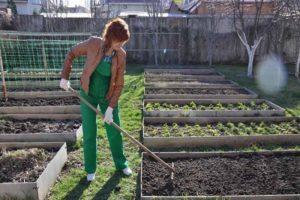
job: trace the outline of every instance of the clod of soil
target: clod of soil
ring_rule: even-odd
[[[147,94],[190,94],[205,95],[209,94],[216,95],[230,95],[245,94],[249,94],[249,92],[243,89],[208,89],[190,88],[173,88],[165,89],[167,88],[162,89],[158,88],[152,89],[152,88],[150,89],[146,89],[145,92]]]
[[[169,171],[159,163],[147,157],[143,159],[142,182],[143,185],[142,190],[143,195],[150,196],[154,195],[163,196],[178,196],[223,195],[251,195],[300,194],[298,177],[300,173],[299,163],[300,161],[299,153],[295,153],[290,155],[270,155],[270,156],[254,154],[229,157],[216,156],[203,158],[167,159],[163,159],[169,163],[174,162],[175,172],[173,181],[171,181]]]
[[[42,98],[24,99],[20,99],[10,98],[6,101],[3,99],[0,100],[0,106],[2,107],[7,106],[5,107],[12,106],[53,106],[72,105],[79,105],[80,103],[80,99],[77,97],[69,96],[71,97],[48,98]]]
[[[81,120],[52,120],[42,119],[36,120],[32,119],[22,120],[7,119],[4,119],[0,120],[0,134],[8,134],[29,133],[72,133],[77,129],[79,128],[81,124]]]
[[[13,150],[5,152],[0,152],[0,183],[9,182],[35,182],[42,173],[51,159],[53,158],[55,154],[54,150],[52,151],[48,151],[44,149],[32,148],[28,149]]]

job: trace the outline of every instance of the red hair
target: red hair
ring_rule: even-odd
[[[115,18],[106,24],[102,34],[102,38],[103,37],[105,41],[104,46],[104,52],[105,52],[111,47],[112,41],[122,42],[126,42],[129,40],[130,36],[128,25],[123,19],[119,18]]]

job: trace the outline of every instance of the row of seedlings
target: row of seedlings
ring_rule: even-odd
[[[201,69],[186,70],[158,69],[145,71],[145,93],[143,105],[143,141],[145,145],[152,148],[167,149],[174,149],[182,147],[211,147],[218,148],[227,146],[236,148],[250,146],[254,144],[279,144],[298,145],[300,129],[299,118],[285,116],[285,110],[272,102],[261,99],[256,99],[257,95],[248,89],[239,87],[236,83],[224,79],[222,84],[219,78],[209,77],[217,75],[212,68],[205,69],[206,77],[204,81],[199,78],[195,81],[186,80],[179,78],[173,82],[168,83],[172,76],[189,75],[190,72],[201,76]],[[162,152],[156,153],[168,163],[176,166],[176,174],[171,174],[163,166],[151,159],[147,153],[143,153],[141,168],[141,199],[180,199],[184,198],[211,199],[223,198],[228,199],[296,199],[300,197],[295,185],[297,170],[297,160],[299,160],[299,151],[279,151],[251,152],[237,151],[233,152]],[[228,98],[232,93],[215,95],[215,89],[223,89],[229,89],[246,90],[246,92],[237,93],[235,97]],[[193,88],[197,89],[193,94],[188,90],[179,93],[175,92],[187,88]],[[278,181],[285,182],[285,189],[278,185]],[[203,88],[210,96],[201,94]],[[162,74],[173,75],[164,78]],[[153,78],[157,74],[161,79]],[[237,95],[244,95],[240,99]],[[290,170],[281,170],[286,167]]]
[[[44,88],[39,88],[32,91],[22,91],[18,89],[7,92],[7,98],[1,98],[0,105],[0,198],[35,199],[41,200],[45,199],[49,190],[55,182],[64,165],[67,160],[67,144],[74,144],[82,137],[81,118],[79,106],[80,102],[78,98],[74,96],[69,92],[62,91],[58,89],[49,89],[49,91]]]

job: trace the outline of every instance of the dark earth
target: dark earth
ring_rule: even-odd
[[[10,92],[18,91],[19,92],[23,92],[38,91],[64,91],[61,88],[57,87],[47,87],[49,88],[43,87],[39,87],[41,88],[37,87],[31,88],[32,87],[27,87],[25,88],[7,88],[7,91]],[[78,87],[73,86],[72,85],[73,89],[78,89]],[[2,92],[1,88],[0,91]]]
[[[9,182],[35,182],[42,173],[51,159],[54,157],[55,153],[58,149],[53,149],[48,151],[44,149],[34,148],[29,149],[11,150],[4,152],[0,151],[0,183]]]
[[[229,81],[213,81],[215,82],[207,81],[193,81],[185,80],[182,82],[179,83],[181,84],[185,82],[188,82],[193,84],[206,85],[224,84],[233,84]],[[178,85],[178,82],[170,81],[159,81],[160,84],[169,83],[167,84],[177,83]],[[152,83],[157,83],[157,81],[149,81],[150,83],[154,82]]]
[[[73,133],[75,130],[79,128],[81,124],[81,120],[55,120],[41,119],[37,120],[31,119],[24,120],[4,119],[0,119],[0,134],[8,134],[29,133]]]
[[[80,104],[80,100],[79,98],[74,96],[69,96],[71,97],[67,97],[49,98],[41,98],[43,97],[28,99],[22,99],[8,98],[6,102],[4,99],[2,99],[0,101],[0,106],[24,106],[53,106],[72,105],[78,105]]]
[[[300,188],[299,181],[300,169],[299,165],[300,161],[300,152],[287,154],[266,156],[255,153],[248,155],[243,155],[232,157],[224,157],[218,156],[203,158],[168,159],[163,159],[169,163],[174,162],[176,172],[173,180],[171,180],[169,171],[159,163],[149,158],[143,158],[142,183],[143,184],[142,191],[143,195],[150,196],[154,195],[161,196],[184,196],[188,195],[192,196],[207,195],[255,195],[278,194],[300,194]]]
[[[145,80],[148,82],[166,81],[181,81],[179,82],[183,81],[186,82],[201,81],[201,78],[198,77],[192,78],[181,76],[172,76],[174,77],[170,76],[169,77],[165,76],[167,77],[160,76],[156,76],[148,77],[150,76],[145,76]],[[209,82],[214,82],[214,83],[218,81],[212,80]]]
[[[165,76],[170,75],[215,75],[219,74],[217,72],[209,71],[197,71],[199,72],[195,71],[190,72],[188,71],[174,71],[170,70],[172,71],[160,72],[145,72],[145,75],[152,76],[158,75],[156,76],[167,75]]]
[[[146,94],[193,94],[204,95],[208,94],[225,95],[230,95],[245,94],[249,94],[248,91],[247,91],[243,89],[209,89],[191,88],[167,88],[169,89],[163,88],[156,88],[154,89],[150,88],[152,89],[147,89],[145,90]]]

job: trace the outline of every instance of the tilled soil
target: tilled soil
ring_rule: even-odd
[[[195,71],[191,70],[191,72],[187,71],[170,71],[166,70],[165,72],[145,72],[145,75],[150,76],[160,76],[165,75],[163,76],[174,75],[218,75],[218,73],[213,71]]]
[[[51,159],[53,158],[57,150],[53,149],[53,151],[48,151],[44,149],[36,148],[32,148],[28,149],[11,150],[4,152],[0,152],[0,183],[9,182],[35,182],[42,173]]]
[[[193,84],[206,85],[224,84],[231,84],[231,82],[229,81],[213,81],[215,82],[207,81],[201,81],[189,80],[185,80],[181,82],[180,83],[180,84],[184,84],[186,82]],[[158,83],[162,85],[166,84],[170,84],[170,85],[174,84],[178,84],[178,82],[173,81],[169,82],[171,81],[150,81],[147,83]]]
[[[174,196],[184,196],[188,195],[192,196],[207,195],[250,195],[283,194],[300,194],[300,189],[298,180],[300,172],[299,164],[300,160],[299,153],[295,153],[291,155],[273,155],[269,156],[259,155],[254,153],[252,156],[247,155],[231,157],[222,157],[218,156],[203,158],[169,159],[165,159],[170,165],[173,161],[176,172],[173,181],[171,181],[170,174],[167,169],[157,162],[148,158],[143,158],[142,182],[143,186],[142,191],[143,195]]]
[[[80,103],[80,99],[77,97],[70,96],[71,97],[48,98],[41,98],[43,97],[38,98],[26,99],[22,99],[8,98],[7,102],[3,99],[0,100],[0,106],[53,106],[72,105],[79,105]]]
[[[147,77],[146,75],[145,79],[147,82],[166,81],[180,81],[180,82],[182,81],[187,82],[187,81],[191,82],[196,81],[203,81],[204,78],[197,77],[193,78],[188,77],[184,77],[184,75],[182,76],[157,76],[149,77],[149,76]],[[211,80],[212,83],[212,81],[214,82],[218,80],[221,80],[221,78],[216,80]]]
[[[9,88],[7,89],[9,93],[10,92],[15,92],[13,91],[19,92],[23,92],[38,91],[64,91],[60,88],[58,87],[44,88],[46,87],[33,87],[35,88],[31,87],[33,88],[29,87],[25,87],[27,88]],[[77,88],[78,90],[78,87],[73,86],[72,85],[73,89]],[[0,90],[1,92],[1,88]]]
[[[79,128],[81,124],[81,120],[50,120],[42,119],[38,120],[30,119],[25,120],[3,119],[4,120],[0,120],[0,134],[8,134],[29,133],[72,133],[77,129]]]
[[[145,92],[147,94],[190,94],[205,95],[209,94],[216,95],[230,95],[245,94],[249,94],[248,91],[247,91],[243,89],[209,89],[191,88],[176,88],[162,89],[157,88],[153,89],[146,89]]]

